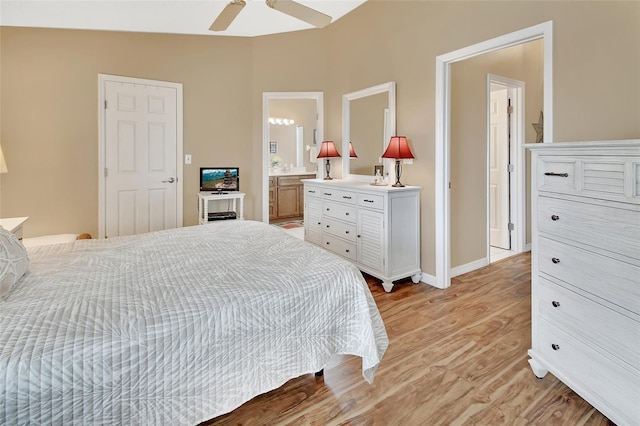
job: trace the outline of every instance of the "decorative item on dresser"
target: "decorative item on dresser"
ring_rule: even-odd
[[[618,425],[640,424],[640,140],[620,141],[540,144],[525,145],[532,150],[532,343],[529,362],[536,376],[543,378],[549,371]]]
[[[372,186],[365,182],[340,180],[328,181],[314,179],[304,181],[305,199],[304,215],[305,239],[326,249],[337,253],[355,263],[359,269],[382,280],[383,287],[389,293],[393,287],[393,281],[410,276],[415,284],[421,280],[420,255],[420,186],[407,186],[400,188]]]
[[[316,174],[289,174],[280,176],[276,175],[269,176],[269,219],[273,220],[302,218],[304,209],[304,191],[302,179],[310,179],[315,178]]]
[[[386,158],[395,159],[396,182],[391,186],[398,187],[405,187],[400,181],[401,172],[402,168],[400,160],[403,159],[413,159],[414,157],[409,147],[407,139],[405,136],[392,136],[386,149],[381,158]]]
[[[320,148],[317,158],[325,158],[325,180],[330,180],[334,179],[330,176],[330,158],[337,158],[341,157],[336,148],[334,141],[323,141]]]

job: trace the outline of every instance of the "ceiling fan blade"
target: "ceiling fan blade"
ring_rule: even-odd
[[[209,29],[211,31],[223,31],[227,29],[231,23],[237,16],[246,4],[244,0],[234,0],[226,5],[225,7],[212,24]]]
[[[318,28],[322,28],[331,23],[332,17],[291,0],[266,0],[267,5],[272,8],[308,23]]]

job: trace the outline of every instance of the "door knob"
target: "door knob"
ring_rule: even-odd
[[[171,176],[168,180],[164,180],[161,182],[166,183],[174,183],[175,181],[176,180],[172,177]]]

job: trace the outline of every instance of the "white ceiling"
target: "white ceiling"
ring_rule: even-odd
[[[267,6],[264,0],[246,0],[247,4],[225,32],[212,32],[207,29],[230,0],[193,1],[189,0],[151,0],[141,1],[119,0],[75,0],[68,1],[46,0],[0,0],[0,25],[5,26],[124,31],[187,34],[236,36],[255,36],[314,28],[309,24],[272,9]],[[299,0],[298,2],[331,16],[334,22],[367,0]]]

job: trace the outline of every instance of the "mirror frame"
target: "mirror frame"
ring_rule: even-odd
[[[343,95],[342,100],[342,151],[343,155],[342,168],[342,174],[344,179],[370,182],[374,181],[373,173],[370,175],[359,175],[350,173],[350,160],[348,156],[349,151],[350,131],[350,102],[355,100],[382,93],[388,93],[389,125],[392,135],[396,135],[396,85],[395,81],[388,82]],[[395,182],[395,170],[393,160],[387,159],[383,159],[383,163],[385,172],[388,176],[390,182]],[[380,152],[380,157],[384,152],[388,141],[386,141]]]
[[[263,150],[262,169],[262,221],[269,224],[269,124],[269,101],[276,99],[309,99],[316,100],[317,122],[317,137],[319,141],[324,141],[324,92],[263,92],[262,124],[263,126],[262,136],[263,140],[262,145]],[[323,176],[322,159],[316,159],[317,166],[316,177],[319,178]]]

